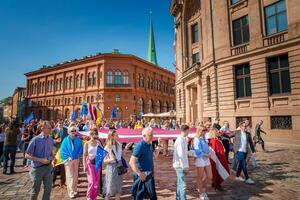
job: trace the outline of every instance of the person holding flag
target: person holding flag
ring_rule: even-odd
[[[96,159],[98,153],[97,152],[98,148],[102,149],[102,153],[101,153],[102,161],[106,154],[106,152],[101,148],[98,139],[97,130],[98,129],[92,129],[89,134],[90,138],[90,140],[89,141],[85,143],[83,153],[83,169],[87,174],[88,184],[87,195],[87,199],[90,200],[95,200],[97,199],[99,180],[100,170],[96,168]],[[98,162],[97,164],[101,166],[102,162],[101,160],[99,164]]]
[[[216,189],[214,190],[224,191],[224,190],[221,186],[221,184],[224,180],[228,178],[230,174],[230,171],[226,156],[224,151],[224,147],[221,140],[218,137],[220,136],[217,128],[212,128],[210,131],[210,137],[209,144],[211,148],[211,155],[210,160],[212,171],[212,178],[213,176],[212,186]]]
[[[78,177],[79,167],[79,157],[81,157],[83,153],[83,147],[82,142],[80,138],[76,136],[77,130],[76,126],[71,126],[67,129],[69,134],[63,141],[60,148],[60,155],[65,167],[66,177],[67,188],[68,194],[70,198],[76,198],[77,192]]]
[[[206,191],[207,193],[207,184],[209,184],[211,180],[212,176],[211,165],[209,159],[210,155],[210,151],[209,146],[206,140],[205,139],[206,129],[205,131],[204,127],[201,126],[197,128],[195,136],[193,141],[194,151],[194,152],[196,156],[195,162],[197,173],[197,179],[198,191],[200,194],[200,199],[203,200],[207,200],[208,198]]]
[[[81,115],[81,119],[82,117],[83,121],[87,121],[86,120],[88,113],[88,109],[87,104],[83,101],[82,102]]]

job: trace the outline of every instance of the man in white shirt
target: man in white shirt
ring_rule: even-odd
[[[237,131],[234,136],[235,137],[234,142],[234,147],[235,157],[233,163],[234,166],[238,161],[239,163],[236,175],[236,180],[241,181],[243,181],[248,184],[254,184],[254,182],[248,175],[246,157],[247,157],[247,153],[249,153],[249,148],[253,155],[255,151],[252,139],[251,134],[246,130],[247,126],[245,122],[241,122],[239,126],[241,130],[237,130]],[[243,171],[245,178],[240,177],[241,171]]]
[[[189,126],[185,125],[181,125],[181,134],[176,140],[174,144],[173,166],[173,167],[176,171],[177,179],[176,196],[176,200],[186,200],[186,181],[185,183],[186,177],[186,173],[189,167],[188,154],[188,134]]]

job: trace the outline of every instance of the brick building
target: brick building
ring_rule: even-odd
[[[220,117],[221,121],[228,120],[232,128],[236,126],[238,122],[247,118],[255,125],[261,118],[264,122],[263,128],[267,130],[271,136],[300,137],[300,21],[300,5],[298,0],[172,0],[170,12],[174,17],[175,35],[174,47],[177,67],[176,74],[176,108],[177,118],[183,122],[196,122],[211,118]]]
[[[175,109],[175,97],[174,93],[175,79],[174,73],[135,56],[131,55],[117,53],[99,54],[92,56],[87,56],[82,59],[69,61],[49,67],[44,66],[40,69],[25,74],[27,78],[27,88],[28,108],[27,113],[33,110],[37,118],[47,119],[68,118],[72,114],[73,110],[78,110],[77,114],[79,118],[82,101],[93,104],[99,103],[106,118],[110,118],[111,110],[114,106],[117,110],[117,118],[122,119],[128,119],[134,115],[139,115],[141,112],[146,113],[151,112],[158,113]]]

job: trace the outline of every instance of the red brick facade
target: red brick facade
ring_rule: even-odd
[[[26,73],[27,79],[27,97],[29,101],[27,112],[34,111],[36,118],[49,119],[66,118],[70,116],[74,110],[80,110],[82,101],[96,105],[98,102],[106,118],[110,118],[111,110],[114,106],[117,110],[117,118],[128,120],[133,115],[138,115],[141,111],[145,113],[151,112],[158,113],[175,109],[175,97],[174,93],[175,77],[174,73],[160,67],[154,65],[142,59],[132,55],[116,54],[98,54],[98,55],[86,57],[80,60],[75,60],[63,63],[50,67],[44,67],[36,71]],[[77,112],[78,116],[81,112]]]

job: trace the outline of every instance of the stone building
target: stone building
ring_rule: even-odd
[[[242,120],[249,119],[254,126],[260,119],[264,121],[263,129],[267,130],[271,136],[300,137],[300,28],[300,5],[298,0],[171,0],[170,14],[174,16],[175,37],[174,46],[176,62],[176,108],[178,121],[187,122],[197,122],[218,117],[222,120],[229,120],[232,129]]]
[[[117,119],[128,119],[132,116],[137,116],[143,113],[153,112],[158,113],[175,109],[175,97],[174,93],[175,79],[174,73],[135,56],[113,52],[115,53],[99,54],[85,57],[81,59],[66,62],[50,67],[45,67],[25,74],[27,78],[27,88],[28,108],[27,113],[34,111],[36,118],[47,119],[69,118],[75,109],[79,118],[82,101],[96,105],[98,102],[106,119],[109,119],[113,108],[117,109]]]
[[[23,121],[24,116],[25,112],[25,102],[26,92],[26,88],[21,87],[17,87],[14,91],[13,95],[12,96],[11,112],[11,116],[15,118],[16,116],[18,120]]]

